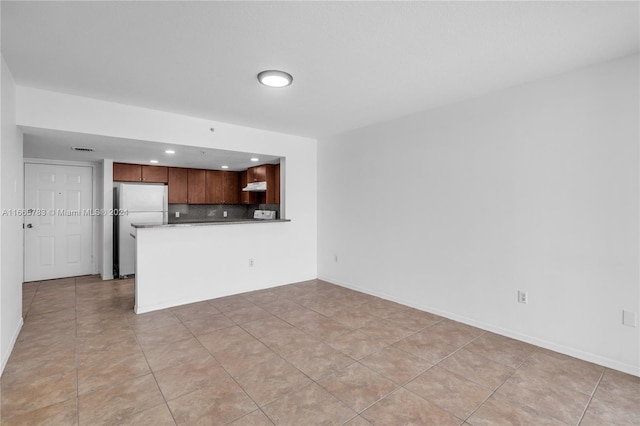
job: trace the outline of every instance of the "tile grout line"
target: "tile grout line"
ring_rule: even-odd
[[[538,346],[517,366],[514,370],[499,386],[495,388],[491,394],[486,398],[474,409],[472,413],[467,416],[464,420],[465,423],[490,399],[522,366],[529,359],[537,352]],[[527,406],[529,405],[522,403]]]
[[[464,419],[462,419],[447,409],[417,394],[409,389],[405,387],[409,382],[401,387],[406,390],[426,401],[436,406],[457,418],[463,421],[461,424],[466,423],[469,418],[494,394],[497,388],[476,407],[471,414]],[[485,331],[472,339],[468,342],[461,346],[450,354],[440,360],[425,371],[431,370],[432,368],[438,366],[442,362],[461,350],[470,344],[484,335],[486,331]],[[473,381],[461,376],[442,367],[438,367],[443,369],[453,375],[462,379],[467,380],[473,383],[477,383]],[[505,381],[509,379],[513,375],[517,369],[514,369],[514,371]],[[485,387],[479,384],[477,385]],[[412,382],[415,378],[411,380]]]
[[[183,320],[176,316],[183,326],[191,333],[198,343],[202,347],[208,352],[211,357],[225,372],[228,376],[244,393],[256,406],[257,410],[254,410],[239,417],[231,420],[224,424],[229,424],[250,414],[256,411],[259,410],[274,424],[275,424],[264,412],[261,407],[248,393],[237,381],[223,365],[216,359],[214,354],[205,347],[194,332],[185,325]],[[239,327],[246,332],[243,328],[232,319],[226,315],[221,310],[214,306],[222,315],[234,323],[234,326],[225,327],[221,329],[212,331],[211,333],[228,328],[235,326]],[[183,396],[197,391],[198,390],[184,394]],[[172,312],[174,315],[176,314]]]
[[[444,320],[444,317],[433,323],[418,330],[391,344],[387,344],[386,346],[377,350],[358,359],[354,358],[350,355],[338,350],[334,348],[334,349],[343,354],[355,360],[350,364],[346,368],[356,363],[380,375],[386,379],[394,382],[390,378],[383,374],[361,363],[361,360],[365,358],[376,354],[387,348],[393,347],[393,345],[399,341],[424,331],[431,327],[436,325]],[[403,385],[399,385],[393,390],[359,411],[354,409],[348,405],[338,397],[334,395],[321,385],[315,380],[311,379],[312,381],[326,391],[330,395],[337,400],[356,413],[356,416],[346,421],[347,422],[361,416],[362,413],[385,398],[401,389],[401,388],[406,390]],[[349,329],[350,330],[342,335],[361,330],[364,326],[353,328],[341,323],[334,320],[330,317],[312,308],[307,307],[304,305],[299,305],[304,309],[306,309],[316,313]],[[297,326],[288,322],[288,321],[275,315],[277,317],[281,319],[300,331],[308,335],[309,333]],[[374,314],[373,317],[376,318],[371,321],[381,320],[386,321],[390,321],[384,317],[380,317]],[[425,372],[434,366],[435,364],[422,371],[417,375],[412,380]],[[467,344],[479,337],[485,333],[481,333],[469,342]],[[321,340],[320,342],[328,345],[332,347],[330,344],[325,341]],[[374,337],[364,331],[360,331],[362,332],[372,337]],[[401,349],[398,349],[408,354],[410,353]],[[321,378],[325,378],[330,375],[326,375]],[[334,338],[338,338],[342,336],[341,335]],[[306,375],[302,370],[301,372]],[[422,358],[424,361],[428,361]]]
[[[27,310],[27,312],[23,318],[25,322],[27,318],[31,311],[31,308],[38,292],[41,284],[41,281],[36,282],[38,283],[36,288],[34,291],[33,295],[30,300]]]
[[[603,378],[606,371],[606,368],[604,368],[596,385],[593,390],[585,407],[578,421],[577,425],[581,424],[593,399],[598,388]]]
[[[356,413],[355,416],[342,423],[343,424],[359,416],[358,412],[347,405],[342,400],[338,398],[326,389],[311,377],[294,365],[282,355],[271,348],[267,345],[259,338],[254,335],[239,324],[235,324],[272,351],[285,362],[309,379],[312,382],[299,388],[300,389],[315,384],[326,392],[332,397]],[[279,316],[268,311],[267,312],[272,315],[291,326],[295,329],[307,335],[309,334],[294,324]],[[284,398],[295,391],[290,392],[281,396],[270,402],[267,405]],[[266,417],[275,425],[275,423],[264,411],[260,405],[256,404]],[[302,309],[308,309],[314,312],[313,310],[298,304]],[[293,303],[298,303],[286,297],[285,298]],[[323,341],[319,340],[318,343],[327,344]],[[293,353],[299,350],[305,349],[303,348],[290,352]],[[262,307],[254,303],[254,304],[262,309]],[[266,337],[272,334],[269,334],[261,337]],[[354,331],[352,329],[348,332]],[[358,362],[356,359],[354,363]],[[327,377],[325,375],[321,378]],[[348,365],[354,364],[352,363]]]
[[[514,370],[505,380],[502,384],[493,390],[490,395],[485,398],[467,417],[463,420],[463,423],[467,423],[470,418],[496,393],[500,387],[502,387],[506,381],[510,379],[517,370]]]
[[[315,380],[299,369],[294,365],[289,362],[284,356],[274,350],[257,337],[252,334],[247,330],[239,323],[234,324],[247,333],[266,347],[279,357],[286,363],[308,378],[311,382],[273,400],[264,405],[267,405],[284,398],[295,391],[303,388],[312,384],[317,384]],[[241,383],[237,382],[233,376],[231,376],[234,381],[249,397],[256,405],[260,411],[264,414],[267,419],[275,425],[275,421],[264,411],[262,406],[257,403],[240,384]],[[295,325],[288,323],[286,320],[268,312],[272,315],[280,319],[295,328],[299,330]],[[264,310],[262,307],[250,301],[250,302]],[[262,337],[269,336],[267,335]]]
[[[241,325],[229,317],[226,317],[233,321],[235,325],[247,333],[266,347],[270,350],[286,363],[308,378],[311,382],[297,389],[301,389],[314,384],[318,386],[326,392],[337,401],[341,403],[346,407],[352,410],[356,415],[345,422],[341,424],[343,424],[355,418],[360,416],[360,413],[346,404],[346,403],[339,398],[334,395],[321,385],[315,380],[290,362],[284,356],[277,352],[267,345],[259,338],[255,336]],[[222,365],[221,366],[234,381],[249,397],[256,405],[261,412],[274,424],[276,423],[264,412],[263,407],[259,405],[235,379]],[[295,329],[305,334],[306,335],[310,335],[308,333],[294,324],[291,323],[285,319],[280,317],[276,314],[266,311],[270,314],[290,325]],[[286,397],[295,391],[294,390],[273,400],[264,405],[267,405],[280,400]],[[318,312],[306,307],[302,305],[298,305],[303,309],[307,309],[320,315],[331,320],[331,319]],[[246,299],[255,306],[264,309],[258,304]],[[349,366],[360,362],[354,358],[354,363],[349,364]],[[298,304],[289,298],[285,298],[293,303]],[[326,344],[325,341],[320,340],[317,342],[321,343]],[[356,331],[351,328],[349,332]],[[263,336],[264,337],[270,336],[270,334]],[[324,378],[329,375],[321,377]],[[387,396],[386,394],[383,398]],[[212,354],[211,355],[215,357],[216,357]],[[342,353],[344,352],[338,351]],[[234,421],[238,419],[232,420]]]
[[[135,339],[144,357],[150,372],[155,382],[159,392],[162,397],[169,412],[173,420],[176,425],[178,424],[168,404],[168,402],[162,391],[155,375],[154,371],[149,363],[146,353],[138,338],[138,336],[128,319],[126,319],[128,325],[133,333]],[[139,377],[144,377],[142,376],[138,376],[133,379]],[[171,312],[174,316],[176,315],[172,312]],[[143,410],[138,412],[145,411]]]

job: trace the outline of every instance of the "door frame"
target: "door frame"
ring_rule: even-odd
[[[33,158],[24,158],[23,165],[23,178],[26,182],[26,164],[40,164],[58,166],[73,166],[90,167],[91,169],[92,190],[91,209],[95,209],[97,205],[97,194],[96,173],[97,163],[62,160],[56,160]],[[97,261],[99,249],[96,236],[99,235],[99,225],[98,216],[91,216],[91,228],[92,250],[91,254],[92,274],[99,274]],[[25,217],[23,217],[23,276],[26,276],[26,238],[24,230]],[[23,208],[26,208],[24,204],[26,199],[26,184],[23,190]]]

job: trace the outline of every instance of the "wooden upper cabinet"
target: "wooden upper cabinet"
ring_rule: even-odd
[[[206,204],[240,204],[240,173],[229,171],[206,170]]]
[[[113,181],[132,182],[164,183],[168,182],[167,167],[161,166],[151,166],[135,164],[117,163],[113,163]]]
[[[142,181],[152,183],[168,183],[168,168],[164,166],[151,166],[143,165],[141,167]]]
[[[265,179],[267,183],[267,189],[264,195],[264,203],[269,204],[276,204],[275,198],[276,200],[275,193],[276,184],[275,177],[275,165],[268,164],[270,165],[265,165],[260,167],[265,167]]]
[[[140,182],[142,179],[142,166],[135,164],[117,163],[113,163],[113,181],[132,182]]]
[[[223,172],[215,170],[206,170],[206,189],[206,193],[205,200],[206,204],[221,204],[224,202],[223,191],[223,178],[222,174]]]
[[[240,194],[241,190],[240,185],[240,173],[231,171],[222,171],[223,183],[223,204],[240,204]]]
[[[168,168],[168,204],[188,204],[188,169],[178,168]]]
[[[248,182],[262,182],[267,180],[267,167],[270,165],[263,165],[259,166],[248,168]]]
[[[206,204],[206,170],[194,169],[188,169],[188,181],[187,202],[190,204]]]
[[[256,204],[265,202],[265,193],[245,192],[240,190],[247,185],[249,171],[241,172],[180,168],[176,167],[154,166],[119,163],[113,163],[114,181],[156,183],[168,183],[168,204]],[[273,165],[257,166],[257,171],[250,170],[255,181],[268,181],[268,186],[273,187],[273,180],[268,177],[273,169]]]

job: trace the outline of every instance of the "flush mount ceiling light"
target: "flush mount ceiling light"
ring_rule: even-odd
[[[293,77],[289,74],[283,71],[273,70],[267,70],[259,73],[257,77],[260,83],[266,86],[270,87],[279,88],[288,86],[293,82]]]
[[[155,164],[159,163],[158,162],[158,160],[150,160],[150,163]]]
[[[221,168],[223,169],[227,169],[230,167],[227,165],[222,165]]]
[[[259,161],[259,158],[254,157],[250,159],[250,161],[255,162]]]
[[[168,150],[170,149],[164,151],[166,152],[164,153],[169,154],[175,154],[175,151],[173,150]]]

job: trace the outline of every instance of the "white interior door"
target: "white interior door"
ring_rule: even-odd
[[[25,208],[27,212],[25,219],[25,281],[33,281],[91,274],[93,270],[92,253],[92,217],[90,213],[92,206],[92,168],[87,166],[71,166],[40,164],[25,164]]]

